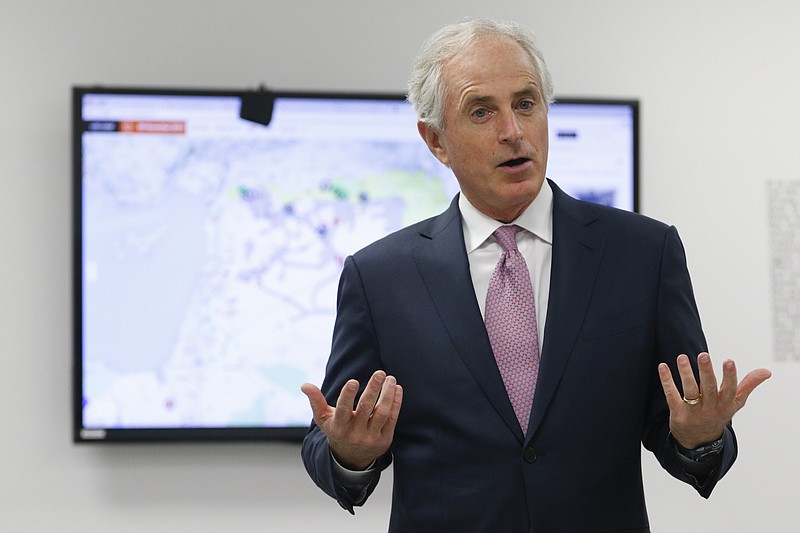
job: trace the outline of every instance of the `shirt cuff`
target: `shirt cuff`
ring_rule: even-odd
[[[721,464],[721,454],[723,447],[722,438],[715,442],[714,451],[701,460],[694,460],[689,457],[683,452],[681,447],[674,438],[670,434],[670,438],[674,450],[678,458],[679,463],[684,472],[694,478],[700,487]]]
[[[374,477],[377,471],[374,460],[364,471],[356,471],[348,469],[341,465],[331,453],[334,477],[338,484],[344,488],[358,501],[363,496],[364,492]]]

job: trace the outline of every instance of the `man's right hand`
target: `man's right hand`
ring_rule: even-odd
[[[378,370],[371,377],[354,410],[353,408],[359,384],[355,379],[349,380],[341,390],[335,408],[329,405],[318,387],[309,383],[302,384],[301,390],[308,398],[312,409],[314,421],[326,436],[333,455],[342,466],[351,470],[365,470],[378,458],[389,450],[392,440],[402,402],[402,388],[393,376],[387,376],[384,371]]]

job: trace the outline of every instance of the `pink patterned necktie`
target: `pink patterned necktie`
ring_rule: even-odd
[[[491,346],[507,392],[523,432],[526,433],[537,380],[540,360],[535,302],[529,272],[524,258],[517,248],[516,235],[523,228],[514,225],[499,227],[493,234],[504,250],[490,279],[485,308],[485,322]]]

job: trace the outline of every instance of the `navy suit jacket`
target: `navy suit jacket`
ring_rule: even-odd
[[[521,432],[494,359],[471,280],[457,198],[445,213],[390,235],[347,258],[341,279],[331,355],[322,389],[332,405],[345,382],[352,377],[364,385],[377,368],[395,376],[405,393],[391,451],[376,463],[378,472],[394,460],[394,481],[389,532],[480,532],[529,533],[649,532],[641,472],[641,444],[653,452],[669,474],[693,485],[705,498],[736,457],[734,432],[727,428],[721,466],[701,485],[682,469],[669,437],[669,414],[656,369],[663,360],[675,370],[675,357],[684,352],[693,359],[706,348],[681,242],[675,229],[647,217],[574,200],[551,183],[554,192],[552,276],[541,365],[527,436]],[[303,444],[303,461],[315,482],[349,511],[374,489],[379,474],[361,495],[352,495],[335,481],[325,435],[313,423]]]

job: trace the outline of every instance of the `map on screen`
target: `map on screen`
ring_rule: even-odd
[[[239,119],[240,98],[232,95],[147,94],[80,91],[80,174],[78,178],[80,202],[80,341],[79,351],[80,418],[77,440],[105,439],[116,430],[172,428],[306,428],[312,415],[300,383],[322,383],[335,315],[336,291],[343,261],[348,255],[391,232],[443,211],[459,189],[453,175],[430,154],[416,131],[416,118],[409,104],[398,98],[278,96],[268,127]],[[556,104],[551,111],[551,152],[549,173],[569,193],[587,199],[632,210],[634,194],[631,115],[626,106],[588,107]]]

